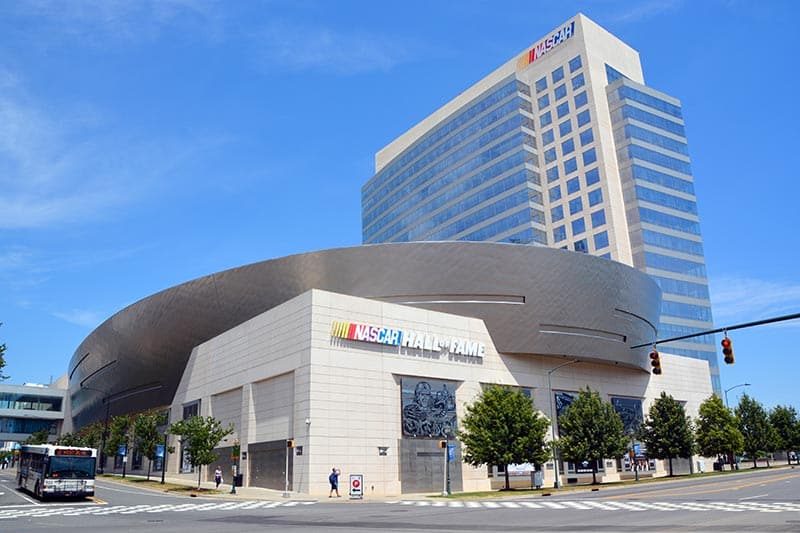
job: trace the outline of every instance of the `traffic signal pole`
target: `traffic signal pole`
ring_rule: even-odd
[[[702,331],[697,333],[664,339],[661,339],[632,346],[631,349],[635,349],[656,344],[661,344],[711,334],[729,331],[778,322],[800,319],[800,313],[793,313],[795,314],[786,315],[740,324]]]

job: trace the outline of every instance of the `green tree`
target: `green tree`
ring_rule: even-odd
[[[43,428],[32,433],[22,444],[34,444],[32,445],[41,444],[46,444],[48,441],[50,433],[48,428]]]
[[[597,483],[597,463],[606,458],[617,458],[623,454],[627,445],[627,438],[624,432],[623,422],[610,403],[602,400],[598,392],[587,389],[581,391],[576,399],[558,419],[558,424],[560,437],[557,444],[566,460],[576,463],[588,459],[592,462],[593,484]]]
[[[5,375],[3,370],[6,365],[5,356],[6,348],[6,344],[2,343],[0,346],[0,381],[6,380],[10,376]],[[2,324],[0,321],[0,327]]]
[[[223,428],[220,422],[212,417],[194,416],[184,420],[178,421],[170,426],[169,433],[180,437],[180,441],[184,450],[188,455],[190,463],[193,467],[199,467],[212,463],[217,457],[213,450],[223,438],[234,431],[232,425],[227,428]],[[198,488],[200,488],[201,480],[200,468],[198,468]]]
[[[761,403],[745,394],[741,398],[739,403],[735,410],[738,427],[744,438],[744,449],[752,458],[755,468],[757,468],[757,459],[774,450],[778,436],[775,430],[770,424],[768,415]]]
[[[147,477],[148,481],[150,478],[152,464],[155,460],[157,447],[163,440],[162,434],[158,432],[158,427],[166,423],[166,417],[164,412],[150,412],[137,415],[134,424],[135,446],[143,455],[149,459]]]
[[[79,433],[67,433],[62,435],[57,439],[56,443],[63,446],[73,446],[77,447],[84,446],[83,440]]]
[[[798,419],[796,410],[790,406],[784,406],[778,405],[770,411],[769,420],[776,431],[778,439],[775,448],[779,450],[785,451],[787,458],[787,463],[791,465],[790,451],[794,450],[800,443],[800,422]]]
[[[113,416],[109,424],[109,433],[106,442],[106,447],[104,451],[107,456],[113,457],[118,454],[119,447],[123,445],[127,446],[130,441],[130,435],[133,425],[132,418],[128,415]]]
[[[692,420],[686,414],[683,405],[665,392],[662,392],[660,396],[652,405],[639,432],[640,438],[646,445],[648,455],[656,458],[669,460],[669,475],[673,477],[673,458],[680,457],[687,457],[691,459],[695,444]]]
[[[535,410],[532,400],[518,390],[499,386],[492,386],[484,390],[475,402],[466,408],[466,414],[462,421],[463,430],[458,432],[457,436],[465,446],[464,460],[473,466],[486,465],[505,465],[505,490],[510,489],[507,464],[533,463],[539,465],[545,462],[550,456],[545,437],[549,426],[548,420]]]
[[[98,449],[102,446],[102,438],[104,430],[104,424],[101,422],[95,422],[80,429],[78,435],[82,446]]]
[[[699,415],[696,426],[696,432],[697,442],[700,454],[706,457],[719,456],[740,453],[744,448],[744,442],[743,437],[737,426],[736,419],[729,409],[723,405],[722,401],[717,395],[713,395],[700,404]]]

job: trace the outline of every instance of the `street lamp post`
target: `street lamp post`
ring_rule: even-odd
[[[450,434],[449,430],[445,428],[443,432],[444,439],[443,456],[444,461],[443,478],[443,485],[442,496],[449,496],[451,493],[451,486],[449,458],[449,442]]]
[[[102,393],[104,395],[101,401],[106,406],[103,430],[101,437],[101,446],[99,456],[100,463],[98,470],[99,474],[104,474],[104,468],[106,460],[105,447],[108,431],[110,403],[110,397],[106,391],[91,387],[85,386],[82,382],[79,387],[84,390],[91,390]]]
[[[165,484],[165,474],[167,466],[167,459],[168,449],[167,451],[168,443],[167,433],[165,430],[164,435],[163,453],[161,469],[162,470],[161,475],[161,485]]]
[[[556,439],[555,430],[556,423],[555,410],[555,404],[552,389],[551,376],[554,372],[566,366],[580,362],[577,360],[573,360],[562,364],[552,369],[547,372],[548,382],[548,394],[550,406],[551,432],[553,444],[554,473],[555,477],[555,488],[561,488],[559,469],[558,447],[555,444]]]
[[[742,387],[749,386],[752,384],[748,383],[742,383],[729,388],[724,391],[725,395],[725,403],[726,407],[729,407],[728,396],[728,392],[737,388]]]
[[[749,386],[752,384],[746,383],[742,383],[729,388],[724,391],[725,397],[725,406],[729,408],[728,396],[728,392],[737,388],[742,387]],[[729,459],[730,461],[731,470],[735,470],[735,451],[731,451]]]

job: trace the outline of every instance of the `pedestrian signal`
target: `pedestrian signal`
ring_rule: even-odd
[[[734,355],[732,343],[731,339],[726,336],[721,341],[722,350],[724,357],[724,362],[727,364],[734,364],[735,360]]]
[[[443,449],[446,448],[447,448],[447,441],[445,440],[440,440],[439,443],[439,447]]]
[[[285,442],[287,443],[287,448],[293,448],[295,447],[295,443],[294,439],[289,439]]]
[[[660,355],[658,351],[654,347],[649,356],[651,361],[652,371],[653,374],[658,375],[662,374]]]

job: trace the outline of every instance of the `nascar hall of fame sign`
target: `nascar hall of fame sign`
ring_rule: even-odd
[[[344,321],[332,321],[331,336],[335,338],[394,346],[403,348],[416,349],[450,356],[452,359],[465,358],[482,360],[485,355],[486,348],[484,343],[462,338],[433,335],[428,333],[411,330],[378,326]]]
[[[524,68],[531,64],[571,37],[575,34],[575,21],[573,20],[551,34],[532,47],[529,51],[519,58],[517,67],[520,69]]]

